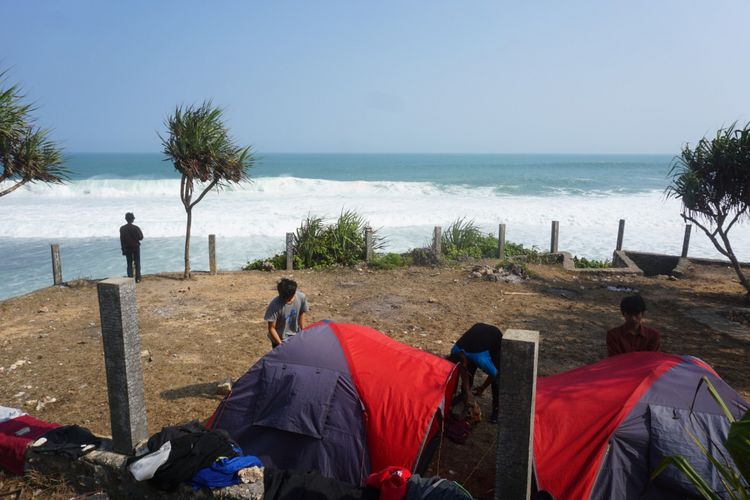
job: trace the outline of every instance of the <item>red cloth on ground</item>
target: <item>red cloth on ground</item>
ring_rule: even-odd
[[[380,490],[380,494],[379,498],[382,500],[403,500],[406,495],[408,479],[410,478],[411,472],[404,468],[396,466],[390,466],[378,472],[369,475],[366,482],[366,486]]]
[[[20,475],[24,474],[24,457],[27,446],[33,441],[37,439],[53,429],[61,426],[59,425],[42,421],[28,415],[24,415],[8,421],[0,423],[0,468],[10,473]],[[15,434],[28,426],[29,431],[19,435]]]

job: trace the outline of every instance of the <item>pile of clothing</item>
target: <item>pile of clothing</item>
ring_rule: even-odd
[[[48,453],[61,454],[75,459],[101,445],[101,440],[95,436],[87,429],[75,425],[67,426],[46,422],[35,418],[18,409],[0,406],[0,468],[12,474],[20,475],[24,474],[24,460],[27,448],[32,446],[37,453]]]
[[[263,478],[262,463],[256,456],[244,456],[238,445],[222,430],[209,430],[195,421],[187,424],[164,428],[149,439],[144,450],[128,461],[128,468],[135,479],[139,481],[148,480],[153,487],[166,491],[174,491],[182,482],[189,483],[196,489],[203,487],[212,489],[221,488],[245,482],[253,482]]]
[[[438,477],[424,478],[417,474],[413,474],[407,469],[400,467],[393,466],[369,475],[366,482],[367,487],[379,490],[379,500],[470,500],[474,498],[459,483]]]

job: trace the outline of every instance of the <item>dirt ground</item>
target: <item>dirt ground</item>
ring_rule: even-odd
[[[476,321],[496,324],[503,330],[511,328],[538,330],[541,334],[539,375],[544,377],[597,361],[606,355],[605,330],[620,323],[619,302],[629,289],[640,291],[648,303],[647,322],[662,332],[664,351],[698,356],[711,364],[728,383],[750,400],[750,309],[730,268],[697,265],[680,280],[619,275],[609,277],[572,275],[555,266],[531,265],[533,277],[518,285],[470,278],[470,265],[452,268],[412,268],[390,271],[355,269],[293,272],[312,307],[308,322],[325,319],[369,325],[402,342],[444,356],[455,339]],[[151,353],[143,367],[150,434],[164,426],[209,417],[221,399],[216,393],[217,383],[242,376],[269,348],[262,317],[267,303],[275,294],[275,282],[287,273],[237,272],[212,276],[200,274],[188,282],[171,275],[146,276],[136,290],[143,349]],[[0,302],[0,405],[21,408],[39,418],[64,424],[80,424],[101,435],[109,435],[109,418],[99,316],[95,282],[80,281]],[[459,481],[478,498],[493,496],[495,428],[485,421],[478,425],[464,446],[444,441],[428,472]],[[0,496],[17,484],[0,475]],[[490,395],[488,390],[481,400],[485,416],[489,415]]]

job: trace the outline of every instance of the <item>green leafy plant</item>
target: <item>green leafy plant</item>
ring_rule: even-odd
[[[473,221],[465,218],[458,218],[450,225],[442,236],[441,243],[443,254],[449,260],[461,260],[497,257],[498,238],[490,234],[484,235]]]
[[[593,259],[588,259],[585,257],[580,257],[574,256],[573,258],[574,264],[576,268],[603,269],[612,267],[612,262],[609,260],[604,260],[604,261]]]
[[[412,261],[411,257],[407,254],[406,256],[396,253],[389,253],[376,256],[367,266],[374,269],[389,270],[409,266]]]
[[[734,500],[745,500],[750,499],[750,410],[746,412],[740,420],[736,420],[714,386],[707,378],[702,377],[700,384],[705,384],[710,394],[730,423],[730,428],[724,445],[732,459],[733,463],[723,457],[718,458],[711,454],[695,435],[685,429],[692,441],[706,458],[711,462],[719,473],[719,478],[724,488],[724,493]],[[672,456],[663,458],[652,474],[651,479],[655,478],[670,466],[674,466],[688,478],[702,497],[709,500],[719,500],[725,497],[712,489],[708,482],[698,474],[690,463],[683,456]]]
[[[34,107],[22,102],[23,97],[17,84],[2,88],[5,71],[0,71],[0,182],[9,181],[11,185],[0,191],[0,197],[9,194],[27,183],[42,182],[52,184],[64,183],[68,178],[69,172],[64,165],[63,157],[59,146],[49,138],[49,131],[35,126],[30,115]]]
[[[223,111],[207,100],[199,106],[177,107],[172,115],[165,122],[168,132],[167,138],[159,135],[167,159],[172,161],[175,169],[181,174],[180,197],[186,213],[186,229],[184,253],[184,279],[190,278],[190,243],[193,208],[214,188],[219,189],[232,183],[238,183],[249,178],[248,170],[256,163],[250,147],[239,147],[235,145],[223,120]],[[199,195],[193,198],[197,186]]]
[[[682,216],[685,221],[693,223],[705,233],[718,251],[729,259],[750,300],[750,281],[745,275],[732,247],[729,237],[729,232],[735,224],[747,217],[750,212],[750,123],[741,129],[734,124],[727,128],[718,130],[714,138],[702,138],[693,149],[686,144],[679,156],[675,158],[671,171],[672,180],[666,191],[667,196],[679,199],[682,203]]]

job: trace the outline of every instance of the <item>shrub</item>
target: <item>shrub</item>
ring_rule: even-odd
[[[388,253],[383,255],[379,255],[368,264],[369,267],[376,269],[388,270],[409,266],[412,259],[407,256],[395,253]]]
[[[458,218],[450,225],[442,236],[441,244],[445,257],[450,260],[458,260],[486,258],[497,257],[498,238],[490,234],[484,235],[472,220],[467,220],[464,218]]]
[[[596,269],[611,268],[613,263],[609,260],[602,261],[594,259],[588,259],[584,257],[580,258],[574,255],[573,260],[576,268],[585,268]]]

